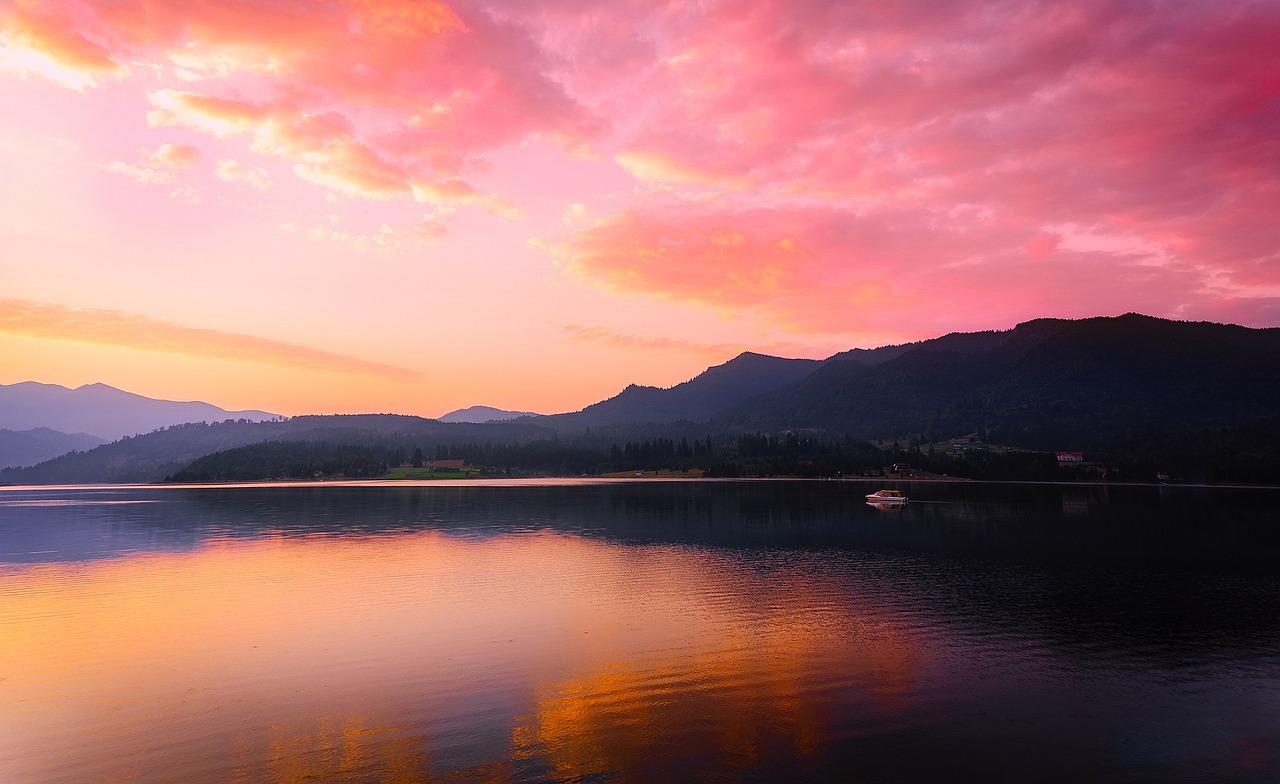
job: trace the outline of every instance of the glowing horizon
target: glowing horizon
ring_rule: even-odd
[[[1144,5],[1108,0],[1072,4],[711,0],[707,2],[300,0],[269,4],[223,0],[195,5],[138,0],[14,0],[0,7],[0,97],[12,110],[1,132],[0,383],[108,384],[145,395],[290,414],[381,411],[433,416],[475,404],[549,413],[579,409],[633,383],[671,386],[745,350],[806,358],[963,331],[1006,329],[1030,318],[1141,314],[1262,326],[1280,326],[1280,61],[1269,54],[1280,34],[1280,7],[1268,1]]]

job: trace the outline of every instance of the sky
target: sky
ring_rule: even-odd
[[[1035,317],[1077,318],[1128,313],[1273,327],[1280,318],[1280,1],[1082,0],[1066,3],[1019,0],[450,0],[0,0],[0,382],[107,383],[139,394],[287,414],[389,412],[434,416],[474,404],[545,413],[580,409],[635,383],[670,387],[744,351],[808,358],[962,331],[1005,329]]]

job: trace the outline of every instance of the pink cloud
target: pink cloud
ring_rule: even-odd
[[[735,190],[745,190],[751,186],[751,177],[725,173],[688,164],[666,153],[658,151],[624,150],[614,156],[615,160],[637,180],[649,182],[670,182],[719,187]]]
[[[610,215],[562,234],[541,238],[535,245],[549,254],[569,275],[618,294],[645,295],[738,314],[751,314],[791,333],[894,334],[916,339],[951,330],[991,328],[992,314],[999,314],[999,325],[1046,315],[1076,317],[1139,310],[1160,315],[1194,317],[1221,297],[1197,267],[1174,261],[1154,262],[1150,255],[1105,250],[1056,250],[1053,256],[1028,265],[1026,235],[1001,223],[961,211],[948,215],[907,206],[863,216],[827,207],[740,211],[714,210],[688,211],[676,203]]]
[[[76,89],[95,85],[98,79],[117,73],[121,66],[111,55],[107,47],[93,40],[77,28],[92,22],[68,9],[31,0],[17,0],[11,8],[0,16],[0,43],[22,52],[24,56],[16,58],[12,66],[18,70],[35,72]]]
[[[158,126],[185,126],[221,135],[248,133],[252,138],[250,146],[253,151],[295,162],[294,171],[300,178],[355,195],[377,198],[388,198],[412,194],[411,175],[404,167],[381,156],[358,137],[349,119],[335,112],[313,115],[287,104],[258,104],[169,89],[152,93],[152,102],[157,108],[148,114],[149,123]]]
[[[542,238],[535,244],[553,257],[567,272],[614,292],[644,294],[716,308],[754,312],[779,325],[798,331],[840,331],[866,324],[870,314],[890,309],[912,308],[918,304],[910,286],[894,272],[909,269],[910,262],[881,258],[877,244],[884,241],[869,224],[853,231],[843,222],[858,223],[852,216],[827,211],[753,212],[684,211],[674,207],[667,210],[628,211],[604,218],[564,235]]]
[[[1269,55],[1280,35],[1280,7],[1269,0],[1152,4],[1105,0],[1070,3],[788,0],[706,0],[700,3],[582,0],[457,2],[348,0],[164,3],[147,0],[72,0],[44,5],[24,0],[0,15],[5,39],[93,82],[148,71],[153,125],[211,133],[288,164],[303,180],[354,196],[472,207],[513,217],[522,214],[486,156],[540,137],[597,153],[601,166],[629,173],[637,187],[581,200],[613,214],[535,241],[574,276],[608,290],[757,315],[788,330],[848,333],[871,329],[923,336],[939,329],[1005,326],[1012,318],[1142,310],[1162,315],[1268,318],[1280,278],[1280,59]],[[165,166],[119,162],[121,172],[143,179],[174,177]]]
[[[448,174],[442,177],[432,160],[377,148],[361,139],[351,119],[337,112],[310,114],[287,102],[261,104],[163,88],[150,96],[155,109],[148,114],[148,121],[154,126],[183,126],[223,136],[245,133],[251,135],[250,150],[294,162],[293,171],[302,179],[346,194],[376,199],[411,197],[427,203],[471,205],[513,217],[520,211],[500,195],[483,193],[460,177]]]
[[[235,159],[219,158],[215,164],[215,175],[218,179],[228,182],[243,182],[257,189],[265,189],[270,187],[270,177],[264,168],[247,165]]]
[[[156,185],[171,185],[177,182],[176,171],[194,168],[199,158],[199,150],[188,145],[172,144],[163,144],[154,151],[145,155],[139,162],[130,164],[122,161],[113,161],[105,167],[110,171],[127,176],[141,183]]]
[[[1035,234],[1026,244],[1026,252],[1028,257],[1032,259],[1043,259],[1051,255],[1061,244],[1062,239],[1060,235],[1050,232]]]
[[[1280,35],[1280,8],[1273,3],[1179,4],[1156,11],[1140,4],[1093,0],[1068,6],[998,3],[713,2],[645,22],[667,34],[648,37],[658,48],[642,78],[655,85],[634,104],[642,120],[620,129],[620,148],[645,150],[660,165],[626,166],[640,181],[692,182],[720,192],[692,200],[650,195],[643,204],[551,243],[565,268],[600,286],[722,308],[756,309],[796,329],[860,329],[875,321],[920,330],[984,318],[988,327],[1036,310],[1074,316],[1141,308],[1158,314],[1195,316],[1231,290],[1234,312],[1256,319],[1280,283],[1280,133],[1280,59],[1265,56]],[[1063,224],[1131,243],[1127,248],[1070,252],[1052,237]],[[772,242],[789,235],[810,253],[805,262],[781,266]],[[728,222],[748,239],[735,249],[714,248],[708,242]],[[728,185],[750,181],[747,194]]]
[[[398,228],[383,223],[376,231],[369,233],[359,233],[342,228],[331,223],[327,225],[318,225],[306,230],[304,234],[309,240],[334,242],[346,245],[360,252],[387,253],[439,239],[448,234],[448,227],[437,215],[424,216],[418,223],[407,228]],[[288,223],[279,227],[286,231],[299,231],[300,227],[295,223]]]
[[[122,0],[70,0],[52,7],[25,5],[3,16],[6,34],[74,72],[123,74],[136,67],[150,67],[167,79],[200,83],[198,91],[163,87],[152,92],[151,124],[186,126],[221,135],[248,134],[251,149],[287,160],[302,179],[349,194],[379,199],[418,196],[437,203],[459,203],[515,215],[519,211],[500,195],[484,193],[461,178],[485,150],[541,135],[576,145],[592,132],[594,120],[545,74],[545,55],[521,27],[501,21],[476,8],[425,1],[305,0],[268,4],[235,0],[196,4]]]
[[[189,145],[175,144],[163,144],[148,156],[147,160],[155,166],[176,169],[188,169],[194,167],[199,159],[200,154],[198,149]]]

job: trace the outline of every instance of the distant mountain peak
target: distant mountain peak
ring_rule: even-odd
[[[91,449],[103,443],[103,439],[89,434],[81,433],[68,434],[42,427],[21,431],[0,429],[0,469],[12,467],[33,465],[71,451]]]
[[[151,398],[98,382],[85,384],[73,389],[61,385],[36,382],[23,382],[10,385],[0,385],[0,428],[18,431],[47,428],[63,433],[92,435],[108,440],[145,433],[160,428],[192,422],[243,419],[258,421],[276,418],[276,414],[257,410],[229,411],[212,404],[198,401],[175,401]]]
[[[507,421],[528,416],[540,416],[534,412],[514,411],[481,405],[475,405],[466,408],[454,410],[443,415],[437,419],[441,422],[478,424]]]
[[[658,423],[679,421],[704,422],[722,411],[796,382],[820,365],[818,360],[781,358],[744,350],[735,358],[708,368],[693,378],[668,388],[630,384],[616,395],[575,412],[554,415],[551,419],[561,428],[603,424]]]

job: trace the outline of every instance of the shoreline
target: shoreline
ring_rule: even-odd
[[[867,485],[926,484],[971,484],[1095,488],[1120,487],[1143,487],[1163,489],[1280,490],[1280,485],[1121,482],[972,479],[960,477],[907,478],[873,477],[731,477],[720,478],[664,476],[584,476],[568,477],[546,476],[542,477],[494,477],[423,479],[299,479],[234,481],[195,483],[108,483],[29,485],[0,485],[0,493],[27,491],[155,489],[189,489],[367,487],[465,487],[580,486],[637,483],[702,483],[709,484],[778,482],[813,483],[841,483]]]

